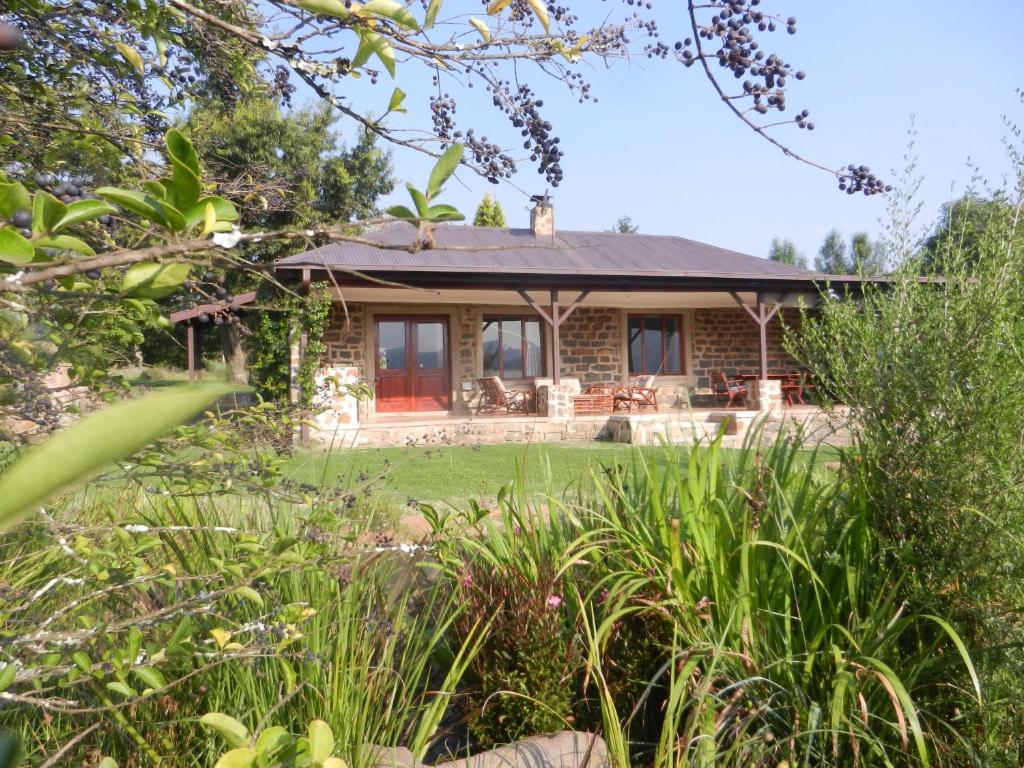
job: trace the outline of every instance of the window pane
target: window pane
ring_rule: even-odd
[[[379,368],[383,370],[388,369],[401,369],[406,367],[406,323],[402,321],[383,321],[378,324]]]
[[[485,320],[483,324],[482,338],[483,346],[483,372],[485,376],[491,376],[500,375],[500,356],[499,321],[493,320]]]
[[[642,326],[641,319],[636,317],[631,317],[628,319],[629,359],[628,364],[629,372],[634,373],[642,372],[641,369],[643,359],[641,342]]]
[[[439,322],[419,322],[416,326],[417,337],[416,341],[417,359],[418,367],[424,369],[442,369],[446,367],[444,359],[444,325]]]
[[[541,376],[543,371],[542,344],[540,321],[536,320],[527,320],[524,322],[526,341],[526,375],[530,377]]]
[[[645,357],[645,368],[639,373],[656,374],[662,372],[662,316],[648,316],[643,319],[644,325],[643,342]]]
[[[504,378],[522,378],[524,374],[523,368],[522,351],[523,340],[522,335],[522,320],[502,319],[501,324],[501,348]]]
[[[679,318],[674,316],[665,317],[664,329],[666,334],[665,357],[665,365],[663,373],[670,374],[682,374],[681,333]]]

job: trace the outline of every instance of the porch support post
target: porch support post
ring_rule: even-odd
[[[187,325],[187,349],[188,371],[188,377],[189,381],[196,381],[195,348],[195,337],[193,324],[190,321]]]
[[[308,340],[308,336],[307,332],[304,328],[300,333],[298,354],[300,368],[305,357]],[[303,269],[301,273],[301,285],[302,293],[308,296],[310,285],[311,271],[308,269]],[[300,426],[300,439],[303,446],[308,446],[310,439],[310,429],[304,418]],[[300,388],[299,393],[301,399],[305,395]]]
[[[557,387],[560,383],[561,358],[560,341],[560,331],[561,319],[558,301],[559,293],[557,289],[552,289],[550,293],[551,305],[552,337],[553,385]]]
[[[556,288],[550,292],[551,299],[550,312],[546,311],[524,290],[517,291],[521,297],[552,329],[553,384],[557,386],[560,382],[561,359],[560,354],[560,326],[580,305],[591,292],[584,289],[564,310],[560,311],[559,302],[559,292]]]
[[[744,303],[738,293],[733,291],[731,295],[734,299],[747,313],[759,328],[759,347],[760,379],[765,381],[768,377],[767,348],[767,335],[766,330],[768,322],[774,317],[778,309],[778,305],[773,305],[769,310],[764,303],[762,294],[759,290],[756,295],[756,311]]]

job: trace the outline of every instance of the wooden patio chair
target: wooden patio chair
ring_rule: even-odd
[[[732,407],[738,401],[745,405],[747,396],[747,386],[743,382],[729,379],[724,372],[719,371],[713,379],[712,383],[713,394],[721,398],[727,398],[727,403],[726,407]]]
[[[787,405],[792,406],[797,404],[802,405],[804,404],[803,396],[806,383],[806,372],[793,371],[788,374],[788,378],[782,381],[781,388],[782,393],[785,397]]]
[[[615,387],[612,391],[613,401],[613,411],[626,410],[630,412],[634,409],[641,410],[652,407],[656,412],[658,408],[655,385],[656,375],[643,375],[636,377],[631,385]]]
[[[477,379],[477,384],[481,392],[481,398],[476,410],[477,415],[482,412],[496,413],[502,408],[507,413],[527,414],[534,399],[534,392],[530,390],[521,390],[507,389],[498,375]]]

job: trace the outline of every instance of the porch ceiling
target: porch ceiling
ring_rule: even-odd
[[[527,306],[516,290],[412,289],[348,286],[333,290],[335,296],[349,302],[382,303],[400,303],[410,305],[438,305],[461,304],[492,306]],[[736,301],[729,292],[611,291],[594,291],[585,297],[579,306],[590,307],[612,307],[630,309],[710,308],[736,308]],[[542,306],[550,302],[549,291],[529,291],[531,298]],[[757,304],[754,292],[742,292],[738,295],[749,305]],[[573,300],[575,292],[567,290],[562,292],[563,301]],[[784,298],[783,303],[791,303]],[[796,303],[794,294],[792,303]]]

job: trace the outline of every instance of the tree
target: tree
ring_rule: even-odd
[[[634,225],[631,217],[627,215],[624,215],[619,218],[614,226],[610,231],[625,234],[636,234],[639,229],[638,225]]]
[[[973,193],[968,193],[957,199],[943,204],[933,233],[922,243],[921,256],[924,271],[944,271],[946,262],[963,257],[969,265],[977,260],[981,238],[988,229],[1010,213],[1012,208],[1002,194],[989,198]]]
[[[807,268],[807,260],[803,253],[799,252],[793,242],[789,239],[783,239],[773,238],[770,247],[768,257],[772,261],[805,269]]]
[[[851,264],[847,252],[847,245],[841,233],[833,228],[826,236],[815,259],[815,269],[819,272],[838,275],[851,274]]]
[[[851,236],[849,253],[851,257],[851,274],[875,275],[883,273],[884,266],[881,262],[881,255],[880,251],[867,233],[859,231]]]
[[[474,226],[484,227],[505,228],[507,225],[505,215],[502,206],[497,200],[493,200],[486,192],[483,198],[477,208],[474,218]]]

